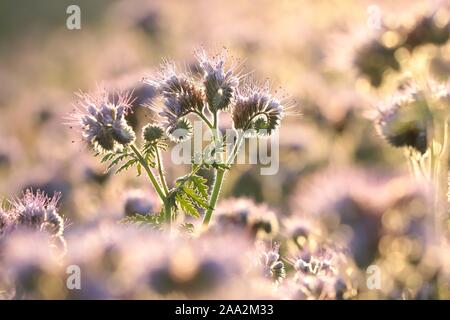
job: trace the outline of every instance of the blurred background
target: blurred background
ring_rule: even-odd
[[[227,47],[233,57],[241,58],[244,70],[261,79],[269,78],[275,89],[280,87],[296,101],[297,114],[285,118],[280,129],[280,170],[275,176],[261,176],[259,165],[236,165],[225,181],[222,197],[247,197],[257,203],[266,203],[280,217],[291,216],[299,210],[322,213],[321,203],[329,203],[327,197],[352,186],[365,191],[372,197],[339,203],[338,212],[351,213],[340,218],[363,238],[353,249],[360,266],[366,266],[385,250],[415,250],[414,244],[398,241],[400,248],[386,249],[394,238],[381,239],[379,228],[395,225],[397,215],[381,221],[381,214],[387,212],[377,197],[397,203],[405,194],[398,194],[398,199],[389,198],[385,190],[398,192],[400,184],[387,188],[386,180],[407,174],[407,165],[400,150],[392,147],[377,134],[371,115],[379,101],[392,94],[407,71],[446,82],[450,68],[450,43],[436,41],[414,51],[388,51],[401,41],[402,32],[381,37],[383,46],[367,53],[362,62],[360,47],[385,31],[384,24],[398,28],[412,28],[424,17],[435,14],[438,29],[448,25],[448,4],[444,1],[332,1],[254,0],[232,1],[221,0],[157,1],[58,0],[23,1],[1,0],[0,9],[0,197],[12,198],[29,186],[50,193],[62,191],[61,211],[74,227],[108,217],[114,220],[124,216],[126,196],[130,190],[139,189],[151,194],[144,177],[136,177],[133,172],[111,175],[80,139],[80,134],[67,125],[67,114],[74,109],[75,93],[79,90],[91,91],[101,83],[109,88],[134,90],[134,114],[127,119],[136,128],[143,127],[153,114],[139,104],[153,100],[154,92],[141,84],[142,77],[150,75],[166,57],[188,66],[194,65],[194,49],[202,45],[213,50]],[[67,30],[67,6],[77,4],[81,10],[81,30]],[[170,159],[166,157],[165,164],[170,180],[182,175],[184,168],[170,165]],[[417,290],[433,272],[421,278],[407,279]],[[358,211],[358,202],[377,202],[368,210]],[[322,218],[332,226],[340,224],[332,219]],[[427,33],[419,33],[419,39],[427,38]],[[414,210],[422,207],[413,204]]]
[[[104,169],[79,140],[79,134],[69,129],[64,118],[73,109],[74,93],[80,90],[92,91],[100,83],[120,89],[134,89],[141,101],[152,99],[153,92],[141,86],[140,80],[151,73],[165,57],[187,65],[194,63],[193,50],[201,45],[214,50],[227,47],[232,55],[243,60],[244,70],[253,72],[260,79],[270,78],[274,88],[281,86],[295,101],[303,116],[295,115],[287,118],[281,130],[282,155],[279,175],[261,178],[258,166],[237,166],[225,184],[226,195],[247,196],[282,208],[298,177],[312,173],[330,162],[353,163],[386,167],[398,166],[402,154],[393,152],[377,137],[370,121],[365,118],[362,111],[371,106],[371,95],[364,93],[365,82],[350,76],[352,69],[337,70],[330,62],[342,47],[352,46],[355,39],[348,37],[345,43],[333,46],[336,37],[355,30],[369,33],[367,9],[372,2],[349,1],[344,4],[338,1],[258,1],[233,2],[225,1],[138,1],[131,5],[124,1],[24,1],[19,5],[14,1],[2,1],[0,5],[0,131],[0,193],[8,198],[28,186],[40,187],[50,193],[54,190],[62,191],[66,215],[72,218],[91,217],[101,211],[114,211],[118,204],[102,201],[105,192],[110,199],[119,199],[124,186],[140,186],[143,181],[134,178],[132,173],[113,177],[103,176]],[[66,9],[71,4],[78,4],[81,10],[81,30],[66,29]],[[136,106],[135,126],[147,122],[148,111]],[[393,12],[393,6],[379,2],[381,14]],[[99,205],[112,207],[99,209]],[[414,5],[403,2],[408,8]]]

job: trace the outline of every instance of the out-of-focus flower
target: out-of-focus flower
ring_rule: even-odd
[[[290,285],[291,294],[291,298],[298,299],[350,299],[356,295],[356,290],[353,286],[350,278],[346,275],[345,270],[348,269],[349,263],[346,256],[342,250],[326,245],[328,246],[321,246],[313,250],[305,249],[300,252],[297,258],[293,261],[293,265],[296,272],[293,281]]]
[[[57,205],[60,196],[57,194],[50,198],[40,191],[34,193],[30,190],[26,190],[22,197],[11,202],[12,203],[11,214],[14,218],[17,225],[21,227],[28,227],[33,229],[46,231],[55,236],[62,236],[64,229],[64,221],[58,213],[57,210]]]
[[[130,109],[130,95],[126,94],[120,94],[113,100],[104,89],[95,95],[83,93],[79,94],[79,99],[77,111],[72,115],[73,124],[81,127],[83,138],[89,143],[96,148],[98,152],[111,151],[134,142],[135,138],[135,134],[132,128],[128,124],[125,119],[126,114]]]
[[[386,70],[392,69],[397,71],[400,70],[400,65],[395,55],[395,51],[397,48],[387,47],[377,39],[374,39],[359,47],[355,53],[354,59],[354,63],[359,72],[369,78],[372,85],[376,87],[380,86],[383,80],[383,76]]]
[[[266,238],[273,238],[278,233],[279,227],[278,221],[275,213],[263,204],[255,204],[251,199],[241,198],[236,199],[232,198],[220,202],[215,211],[215,224],[210,228],[224,231],[234,231],[245,230],[250,236],[263,239]]]
[[[286,272],[284,262],[280,260],[279,248],[279,244],[274,244],[270,249],[266,249],[264,244],[260,243],[257,249],[257,255],[258,253],[257,261],[258,265],[262,268],[263,274],[265,277],[271,279],[277,283],[281,282],[286,276]]]
[[[443,15],[445,9],[442,8],[441,19],[437,19],[436,13],[431,14],[427,15],[421,17],[417,22],[411,29],[406,31],[405,40],[403,45],[408,49],[412,50],[422,45],[427,44],[441,45],[445,44],[448,40],[450,36],[450,23],[447,18],[445,22]],[[444,13],[448,16],[448,12]]]
[[[44,233],[22,229],[9,235],[0,244],[0,250],[2,253],[0,260],[0,277],[4,275],[11,280],[9,286],[2,288],[9,297],[17,299],[55,299],[63,297],[66,289],[64,274],[60,262],[60,256],[54,254],[51,247],[48,244],[49,240],[49,236]]]
[[[128,192],[125,198],[124,210],[126,216],[131,216],[137,214],[141,215],[145,215],[157,212],[159,209],[159,202],[154,193],[145,193],[140,190],[133,190]]]
[[[403,90],[387,104],[384,105],[379,108],[379,114],[376,120],[376,127],[379,133],[392,145],[396,147],[410,147],[423,154],[428,148],[429,140],[428,133],[429,129],[432,124],[432,118],[429,105],[423,93],[415,86],[408,86]]]
[[[297,212],[315,219],[320,219],[330,236],[346,242],[357,264],[361,267],[368,266],[374,259],[383,230],[382,220],[386,214],[402,209],[409,208],[411,214],[418,217],[425,215],[428,198],[425,187],[420,187],[411,179],[404,177],[392,177],[374,172],[352,169],[329,169],[308,181],[303,182],[299,185],[292,203]]]
[[[199,50],[196,55],[199,66],[203,74],[203,82],[205,90],[205,93],[209,108],[211,112],[216,112],[219,110],[226,110],[230,105],[239,83],[239,75],[236,74],[235,70],[238,66],[236,64],[232,65],[229,70],[225,70],[225,66],[227,55],[227,53],[224,49],[221,53],[211,57],[208,54],[205,50]]]
[[[53,245],[61,252],[65,252],[65,242],[63,235],[65,224],[63,218],[59,215],[57,206],[60,195],[56,193],[53,197],[49,197],[39,190],[34,193],[29,189],[24,192],[23,196],[10,202],[10,208],[4,212],[3,208],[0,212],[0,235],[8,235],[16,229],[26,229],[45,232],[51,235]]]

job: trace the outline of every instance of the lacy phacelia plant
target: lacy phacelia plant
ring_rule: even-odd
[[[28,229],[45,232],[51,236],[51,241],[54,246],[63,251],[65,250],[65,241],[63,235],[65,224],[64,220],[58,212],[59,193],[50,198],[40,191],[34,193],[30,190],[26,190],[22,197],[9,202],[8,208],[0,209],[0,238],[12,232],[17,229]]]
[[[101,162],[110,162],[109,168],[121,164],[117,172],[136,166],[139,175],[144,168],[163,205],[162,211],[147,220],[163,222],[169,227],[176,216],[182,212],[198,219],[204,211],[203,225],[208,225],[216,205],[225,173],[230,167],[238,153],[244,138],[250,136],[269,136],[276,130],[285,114],[287,100],[271,94],[267,84],[260,85],[248,80],[242,83],[243,77],[238,70],[240,66],[236,63],[227,64],[226,51],[211,57],[203,50],[199,50],[196,54],[200,75],[193,71],[180,72],[173,62],[164,62],[156,76],[145,79],[144,82],[152,87],[158,93],[160,101],[152,103],[149,107],[158,114],[158,118],[144,127],[142,133],[143,146],[139,147],[135,144],[136,135],[125,119],[126,112],[131,112],[129,95],[120,95],[115,97],[104,92],[97,96],[82,94],[78,110],[73,117],[81,128],[84,139],[103,157]],[[211,132],[211,143],[201,152],[200,159],[197,154],[193,154],[191,171],[171,185],[166,180],[161,153],[167,150],[170,143],[179,143],[189,139],[193,131],[192,116],[201,120]],[[220,112],[230,113],[233,121],[233,128],[237,137],[229,149],[232,153],[226,154],[226,144],[220,132]],[[200,169],[214,169],[215,175],[212,191],[208,188],[206,179],[197,174]]]

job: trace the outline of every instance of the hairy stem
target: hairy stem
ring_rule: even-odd
[[[169,194],[169,191],[164,173],[163,162],[162,164],[161,158],[160,151],[158,147],[156,147],[156,156],[159,174],[160,180],[166,196]]]
[[[211,196],[209,203],[209,207],[205,214],[203,222],[203,226],[207,227],[208,226],[215,208],[221,188],[225,174],[225,169],[216,169],[215,179]],[[237,140],[232,149],[232,151],[226,162],[227,165],[231,164],[234,160],[238,153],[243,140],[244,134],[240,133]]]
[[[209,203],[209,207],[206,212],[203,221],[203,226],[207,227],[208,226],[212,216],[212,214],[215,208],[218,198],[222,184],[224,178],[225,170],[221,169],[217,169],[216,171],[214,184]]]
[[[132,149],[141,165],[145,170],[150,180],[159,196],[163,203],[164,211],[164,216],[167,227],[169,232],[170,232],[171,228],[171,209],[167,202],[167,200],[166,196],[160,186],[151,169],[148,165],[146,161],[139,151],[135,145],[130,145],[131,149]]]
[[[211,129],[215,128],[215,127],[210,121],[202,112],[197,111],[193,112],[198,115],[208,126]]]
[[[163,202],[165,201],[166,197],[159,184],[153,173],[144,158],[136,147],[135,145],[130,145],[131,148],[135,154],[138,160],[146,172],[156,191]]]
[[[167,228],[168,232],[171,232],[172,224],[172,210],[170,206],[171,205],[168,205],[167,201],[168,200],[164,201],[164,218]]]

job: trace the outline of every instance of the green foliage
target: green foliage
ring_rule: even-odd
[[[204,178],[194,173],[192,173],[177,180],[175,188],[171,192],[170,198],[172,199],[172,204],[179,208],[184,212],[189,215],[197,218],[200,217],[200,209],[209,209],[208,200],[208,192],[207,179]]]
[[[101,159],[101,163],[109,162],[106,172],[110,171],[113,167],[117,167],[114,174],[117,174],[130,168],[136,165],[137,174],[139,177],[142,173],[142,165],[136,155],[126,147],[119,150],[111,151],[107,152]],[[153,144],[146,144],[143,149],[142,152],[147,163],[151,167],[155,167],[156,165],[154,161],[157,148],[162,148],[164,151],[167,147],[166,143],[161,142]],[[96,154],[97,157],[99,154]]]
[[[153,229],[158,230],[162,230],[163,217],[161,212],[160,214],[155,214],[143,215],[137,214],[130,216],[126,217],[119,221],[119,223],[124,224],[130,224],[135,225],[139,227],[150,227]]]

